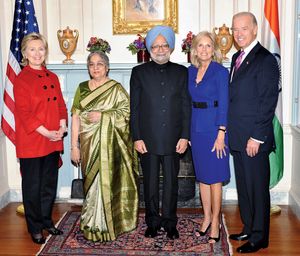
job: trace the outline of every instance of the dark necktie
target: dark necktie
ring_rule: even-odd
[[[235,66],[235,70],[236,72],[239,68],[242,62],[243,55],[246,53],[242,50],[236,60],[235,63],[234,68]]]

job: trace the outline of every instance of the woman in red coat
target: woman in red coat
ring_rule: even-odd
[[[33,242],[40,244],[46,243],[43,234],[43,229],[47,230],[49,234],[56,235],[62,234],[62,231],[56,229],[52,220],[52,210],[56,195],[58,175],[58,169],[59,155],[63,148],[63,136],[66,131],[67,110],[62,94],[58,78],[55,74],[46,69],[45,62],[48,52],[48,45],[46,40],[42,35],[35,33],[26,35],[22,41],[21,50],[23,59],[21,63],[24,67],[15,80],[14,93],[16,109],[15,110],[16,132],[16,148],[17,156],[20,160],[20,166],[22,174],[22,193],[26,219],[28,230],[31,235]]]

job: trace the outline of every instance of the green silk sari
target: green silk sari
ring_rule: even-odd
[[[80,141],[81,165],[84,176],[84,189],[86,197],[83,204],[80,227],[83,232],[86,239],[94,241],[104,241],[115,240],[119,234],[130,231],[136,228],[137,224],[138,204],[138,191],[137,186],[138,168],[137,155],[134,149],[129,130],[129,96],[125,89],[117,81],[110,80],[91,92],[88,86],[88,81],[81,83],[78,88],[73,102],[72,113],[79,115],[80,121],[80,129],[79,133]],[[99,123],[92,123],[87,120],[87,113],[91,111],[101,111],[101,117]]]

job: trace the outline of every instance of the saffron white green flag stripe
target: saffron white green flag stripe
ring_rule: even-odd
[[[262,28],[262,44],[272,53],[273,53],[277,60],[279,65],[280,73],[281,75],[280,60],[280,37],[279,28],[278,5],[278,0],[265,0],[264,11],[264,18]],[[276,186],[281,179],[283,175],[283,169],[284,165],[283,158],[283,144],[282,113],[282,97],[281,78],[280,74],[279,89],[279,96],[274,119],[273,120],[274,134],[275,136],[276,150],[270,154],[269,158],[270,160],[270,167],[271,171],[270,176],[270,188]]]

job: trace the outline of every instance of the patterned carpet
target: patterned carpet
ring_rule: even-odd
[[[179,214],[177,227],[180,234],[180,238],[175,240],[170,240],[166,237],[166,233],[162,230],[156,238],[145,238],[144,234],[146,227],[144,220],[144,214],[139,214],[139,224],[136,230],[119,236],[117,240],[110,242],[101,243],[99,242],[95,243],[85,240],[79,229],[79,222],[80,212],[67,212],[59,222],[58,228],[64,231],[64,234],[60,236],[50,236],[37,255],[44,256],[73,255],[71,256],[94,255],[110,256],[139,255],[165,255],[179,256],[183,255],[194,256],[198,255],[209,256],[223,256],[232,255],[232,249],[228,239],[228,235],[223,216],[221,226],[221,238],[219,242],[214,245],[207,243],[208,235],[203,237],[196,237],[195,230],[199,229],[203,219],[199,214]]]

